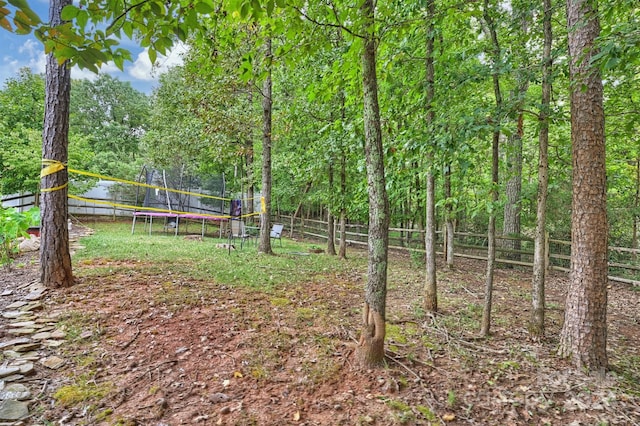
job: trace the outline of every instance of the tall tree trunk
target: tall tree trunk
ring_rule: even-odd
[[[292,216],[290,222],[290,232],[289,234],[291,238],[294,236],[295,220],[302,210],[306,194],[308,193],[312,186],[312,181],[308,181],[305,186],[300,200],[297,207]],[[304,231],[302,229],[301,234],[303,235]]]
[[[54,169],[44,169],[41,184],[41,221],[42,225],[41,236],[40,261],[41,282],[45,286],[51,288],[68,287],[74,284],[69,247],[69,234],[67,225],[68,213],[67,195],[68,191],[68,173],[66,167],[68,156],[69,111],[71,79],[68,61],[60,65],[51,52],[46,58],[46,77],[45,110],[42,153],[44,165],[60,164],[59,170],[52,173],[45,171]],[[67,5],[71,4],[71,0],[51,0],[49,14],[51,25],[56,26],[62,24],[61,11]]]
[[[253,143],[248,141],[247,146],[248,151],[245,155],[246,178],[247,184],[247,208],[246,215],[252,215],[254,212],[254,202],[255,192],[254,188],[253,153]]]
[[[499,65],[501,61],[501,52],[494,21],[490,14],[488,4],[488,0],[484,0],[484,6],[483,15],[492,44],[492,77],[495,101],[496,103],[496,116],[493,124],[495,128],[492,139],[492,184],[491,195],[492,206],[490,210],[488,229],[488,243],[487,270],[485,284],[485,300],[480,334],[483,336],[488,336],[490,332],[492,303],[493,279],[495,266],[496,244],[496,208],[498,199],[499,169],[499,142],[500,138],[499,121],[499,115],[503,102],[501,92],[499,77]]]
[[[603,89],[599,68],[589,63],[598,50],[594,45],[600,31],[596,2],[585,0],[567,0],[567,19],[571,85],[571,124],[573,167],[572,224],[572,239],[570,279],[566,300],[564,323],[561,333],[559,352],[561,356],[571,357],[577,367],[598,374],[605,374],[608,362],[606,350],[607,336],[606,315],[607,311],[608,257],[608,228],[606,206],[606,184]]]
[[[378,95],[376,68],[376,39],[374,31],[374,0],[364,0],[361,9],[364,25],[364,39],[362,59],[363,91],[363,109],[365,140],[365,149],[369,202],[368,270],[363,313],[363,325],[360,339],[356,351],[356,357],[361,366],[380,366],[384,360],[385,317],[386,304],[388,248],[389,205],[385,182],[383,150]]]
[[[635,168],[636,174],[634,204],[634,212],[637,212],[640,205],[640,158],[635,159]],[[632,246],[633,250],[638,248],[638,225],[639,217],[637,213],[634,213],[633,218],[633,225]],[[637,256],[635,252],[633,254],[633,259],[636,260]]]
[[[347,247],[346,234],[346,167],[346,154],[342,148],[341,152],[340,183],[340,193],[341,197],[340,204],[341,202],[340,213],[340,229],[339,258],[346,259],[346,251]],[[343,105],[343,118],[344,116],[344,103]]]
[[[552,43],[552,11],[551,0],[544,0],[543,30],[544,36],[544,42],[542,62],[542,96],[539,117],[540,122],[539,143],[538,186],[536,224],[534,247],[532,290],[532,312],[529,330],[535,339],[541,339],[545,332],[545,298],[546,254],[546,209],[548,189],[548,161],[549,117],[552,83],[552,59],[551,55]]]
[[[265,44],[266,51],[265,58],[267,70],[267,74],[263,83],[262,103],[263,111],[263,133],[262,137],[263,145],[262,161],[263,159],[262,172],[262,198],[261,202],[262,206],[260,237],[258,252],[268,254],[272,254],[271,240],[270,236],[271,190],[272,185],[271,172],[272,123],[272,53],[271,38],[268,37]]]
[[[428,313],[437,313],[437,295],[435,233],[436,226],[435,221],[435,180],[433,172],[434,154],[430,148],[428,156],[428,168],[426,182],[426,216],[425,239],[426,272],[424,308]],[[435,115],[433,102],[435,94],[434,45],[435,32],[434,27],[435,4],[433,0],[428,0],[427,7],[427,13],[426,66],[426,110],[425,125],[430,135],[434,136],[433,127]],[[435,150],[435,142],[432,146]]]
[[[522,172],[522,148],[523,126],[523,112],[518,113],[517,131],[508,138],[507,159],[506,157],[508,179],[505,186],[506,200],[503,216],[503,235],[517,237],[521,234],[521,225],[520,221],[521,205]],[[506,253],[506,258],[517,261],[521,259],[520,254],[516,252],[521,248],[520,239],[516,238],[514,239],[504,239],[502,243],[502,247],[511,251]],[[527,89],[529,83],[520,85],[517,91],[523,96]]]
[[[335,218],[333,212],[335,208],[334,204],[334,173],[333,164],[332,161],[329,165],[329,174],[328,178],[329,182],[329,186],[330,202],[328,208],[327,233],[327,254],[335,256],[336,255],[335,244],[334,242],[335,238],[334,228],[335,224]]]
[[[525,45],[515,47],[522,66],[516,72],[517,85],[511,92],[513,110],[516,114],[516,131],[508,138],[506,152],[507,178],[505,191],[506,195],[506,201],[503,214],[503,236],[517,237],[513,239],[504,239],[501,246],[507,250],[505,258],[519,262],[522,256],[518,252],[521,248],[521,242],[519,238],[521,231],[521,207],[523,152],[523,146],[522,142],[524,131],[523,109],[525,102],[525,98],[529,85],[529,53]],[[528,37],[531,14],[522,10],[515,9],[514,13],[521,18],[521,37]]]
[[[444,190],[445,204],[444,208],[445,212],[445,256],[446,266],[448,270],[452,270],[454,266],[454,235],[455,231],[454,218],[454,208],[452,200],[451,181],[451,164],[449,163],[445,165],[444,176]]]

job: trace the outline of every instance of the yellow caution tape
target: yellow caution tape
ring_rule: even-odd
[[[60,190],[68,186],[68,182],[67,182],[63,184],[62,185],[50,188],[41,188],[40,191],[42,193],[51,192],[55,191]]]
[[[42,165],[45,166],[41,171],[40,177],[43,178],[64,169],[67,165],[57,160],[42,159]],[[50,192],[54,189],[49,189]]]
[[[149,188],[188,195],[191,195],[204,198],[209,198],[226,201],[230,201],[230,198],[224,198],[205,194],[175,189],[138,182],[123,179],[115,178],[95,173],[77,170],[76,169],[68,168],[69,172],[105,180],[123,183]]]
[[[261,213],[256,212],[239,216],[221,215],[215,215],[203,213],[186,212],[180,211],[149,207],[144,207],[124,204],[101,200],[96,200],[68,194],[68,198],[95,204],[106,205],[119,208],[141,211],[172,213],[177,215],[186,214],[190,214],[219,219],[229,219],[233,217],[240,218],[256,216]],[[229,201],[232,199],[164,187],[107,176],[95,173],[68,168],[70,173],[92,177],[100,179],[149,188],[199,197],[215,199],[225,201]],[[55,173],[65,168],[67,165],[57,160],[42,159],[42,163],[44,167],[41,171],[41,178]],[[40,192],[51,192],[62,189],[68,186],[68,182],[52,188],[42,188]],[[263,196],[261,202],[262,213],[266,213],[266,204]]]
[[[266,202],[264,197],[261,197],[261,213],[266,213]]]
[[[260,213],[254,213],[238,216],[225,215],[194,212],[188,212],[176,210],[171,210],[159,208],[141,206],[137,206],[101,200],[92,199],[69,194],[68,198],[89,203],[109,206],[143,212],[158,212],[179,215],[193,215],[205,218],[222,219],[228,219],[240,217],[249,217],[258,215]]]

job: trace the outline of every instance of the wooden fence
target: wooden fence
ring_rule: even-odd
[[[609,247],[609,280],[640,286],[640,249],[635,249],[619,247]],[[496,235],[496,262],[500,263],[532,268],[534,243],[533,239],[524,236],[516,237]],[[454,237],[454,256],[487,261],[487,234],[464,232],[455,232]],[[389,248],[399,250],[404,250],[419,253],[424,253],[424,231],[416,229],[390,228],[389,237]],[[308,237],[327,240],[327,222],[321,220],[297,218],[293,222],[291,216],[280,216],[277,220],[285,224],[288,229],[284,233],[294,233]],[[547,236],[545,245],[546,263],[549,269],[569,272],[571,246],[570,242],[550,238]],[[346,241],[350,244],[366,246],[368,237],[366,225],[358,224],[346,224]],[[441,250],[437,253],[442,255],[443,232],[437,232],[437,247]],[[510,248],[504,242],[509,240],[519,241],[519,249],[515,250]],[[340,238],[340,229],[336,222],[334,233],[337,243]]]
[[[609,280],[640,286],[640,249],[617,247],[609,247]],[[526,236],[512,237],[496,235],[497,247],[496,262],[500,263],[532,268],[534,241]],[[456,232],[454,236],[454,256],[487,261],[487,234]],[[292,216],[280,216],[274,220],[285,224],[285,234],[294,232],[300,235],[323,240],[327,239],[327,221],[298,218],[292,221]],[[424,231],[416,229],[390,228],[389,245],[390,249],[403,250],[418,253],[424,253]],[[550,269],[568,272],[570,263],[571,242],[546,237],[546,265]],[[131,217],[131,210],[69,199],[69,212],[73,215],[89,215],[120,217]],[[360,224],[346,224],[346,241],[350,244],[367,246],[368,226]],[[4,207],[15,207],[25,211],[35,204],[35,197],[31,194],[23,194],[0,199]],[[519,249],[515,250],[507,247],[503,242],[509,240],[519,241]],[[334,233],[337,242],[340,238],[340,230],[336,222]],[[442,251],[442,232],[437,232],[438,246]],[[112,198],[107,199],[95,198],[95,201],[116,201]]]

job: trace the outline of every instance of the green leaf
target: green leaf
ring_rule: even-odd
[[[157,59],[157,53],[155,49],[150,47],[148,50],[148,55],[151,63],[154,65]]]
[[[78,14],[79,10],[76,6],[72,5],[66,5],[62,10],[61,15],[61,19],[67,21],[73,20]]]
[[[211,13],[215,10],[213,6],[210,2],[202,1],[197,3],[196,2],[195,9],[196,11],[201,14],[209,14]]]

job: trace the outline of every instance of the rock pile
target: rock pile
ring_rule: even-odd
[[[0,347],[3,357],[0,366],[0,424],[26,425],[36,400],[40,395],[33,392],[42,392],[46,386],[46,369],[56,369],[65,365],[65,360],[56,355],[56,349],[64,343],[65,331],[56,328],[59,314],[44,314],[41,300],[46,291],[45,287],[35,281],[14,289],[7,289],[0,295],[5,301],[10,298],[14,301],[4,307],[0,315],[3,326],[1,334]]]

